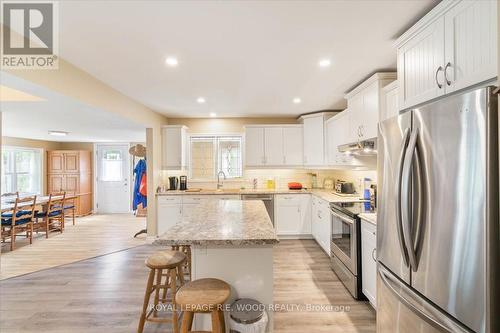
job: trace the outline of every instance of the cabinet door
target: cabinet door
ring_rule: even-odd
[[[331,217],[328,203],[321,200],[320,209],[320,226],[321,234],[320,236],[322,247],[326,254],[330,257],[330,248],[331,226]]]
[[[65,152],[67,153],[63,153],[64,159],[64,168],[65,172],[75,173],[79,172],[79,153],[77,152]]]
[[[362,220],[361,224],[362,270],[362,283],[363,293],[369,300],[372,305],[376,307],[376,233],[376,227],[368,222]]]
[[[298,235],[300,232],[301,217],[300,210],[300,205],[294,204],[296,205],[278,205],[277,214],[276,213],[277,223],[277,235]]]
[[[398,49],[398,62],[399,92],[401,106],[402,110],[437,97],[443,95],[445,91],[444,68],[444,18],[442,17],[432,23]]]
[[[60,173],[64,172],[64,156],[62,152],[49,152],[48,155],[48,172],[51,173]]]
[[[301,220],[300,222],[299,233],[303,235],[311,235],[312,231],[311,220],[311,195],[307,194],[303,195],[298,195],[300,198],[300,214]]]
[[[58,174],[49,174],[48,177],[48,194],[55,192],[59,192],[64,189],[65,186],[64,181],[64,175]]]
[[[319,201],[314,197],[312,197],[311,204],[311,229],[313,237],[319,245],[320,241],[319,238],[320,232],[319,227],[320,229],[318,218],[318,205],[317,201]]]
[[[497,22],[497,1],[485,0],[481,1],[461,1],[445,14],[445,60],[447,83],[446,89],[447,93],[473,85],[493,78],[497,76],[497,45],[498,41]]]
[[[381,122],[387,119],[389,119],[398,115],[399,110],[398,103],[398,88],[396,87],[394,88],[385,92],[383,96],[384,101],[383,106],[381,109],[379,122]]]
[[[179,203],[174,204],[170,204],[163,202],[162,203],[159,199],[158,204],[157,212],[158,212],[157,216],[158,236],[164,233],[170,228],[181,221],[182,211],[182,205]]]
[[[264,128],[256,127],[247,127],[245,130],[245,164],[248,166],[261,166],[265,164],[264,136]]]
[[[184,144],[182,136],[183,134],[182,128],[174,128],[162,128],[162,148],[163,152],[162,157],[162,163],[164,168],[174,169],[178,169],[182,168],[183,156],[183,144]]]
[[[304,154],[303,145],[303,127],[287,127],[283,128],[283,142],[284,164],[288,166],[299,166],[303,165],[303,158]]]
[[[348,137],[348,143],[360,141],[361,137],[361,127],[363,123],[362,114],[363,116],[363,95],[360,93],[355,96],[353,96],[349,102],[349,108],[350,114],[348,128],[349,128]]]
[[[326,136],[327,164],[330,165],[336,165],[336,158],[338,150],[339,140],[339,132],[338,121],[337,119],[339,115],[336,115],[328,120],[326,123]]]
[[[264,140],[265,164],[272,166],[279,166],[284,165],[283,140],[283,127],[265,127],[264,130]]]
[[[360,130],[361,139],[363,140],[377,137],[377,132],[379,117],[379,82],[375,82],[362,91],[363,99],[363,111],[360,117],[360,121],[361,125]]]
[[[80,176],[78,175],[76,175],[68,174],[64,176],[65,178],[65,182],[63,190],[67,192],[68,193],[73,193],[71,194],[79,193]]]
[[[323,165],[324,161],[324,126],[323,117],[321,114],[320,116],[304,118],[303,128],[304,130],[304,164],[308,166],[319,166]]]

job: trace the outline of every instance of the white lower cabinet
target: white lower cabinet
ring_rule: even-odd
[[[291,194],[289,195],[275,195],[275,225],[277,234],[281,236],[291,236],[298,237],[307,235],[310,236],[312,231],[311,228],[311,194]]]
[[[331,223],[330,217],[329,204],[327,201],[314,197],[313,196],[312,212],[312,216],[311,220],[312,226],[312,233],[315,240],[319,244],[326,254],[330,256],[330,245]]]
[[[166,232],[168,229],[181,221],[182,213],[182,198],[179,196],[157,196],[157,234],[160,235]]]
[[[362,289],[363,293],[368,299],[374,308],[376,308],[376,272],[377,268],[376,255],[376,226],[373,224],[362,219],[361,222],[361,241],[362,263]]]

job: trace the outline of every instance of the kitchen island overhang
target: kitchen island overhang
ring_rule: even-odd
[[[269,308],[273,303],[273,246],[279,242],[263,201],[215,200],[200,205],[184,215],[179,223],[169,229],[154,242],[155,245],[169,247],[173,245],[190,245],[192,256],[192,280],[209,277],[222,279],[231,285],[231,298],[227,301],[230,303],[239,298],[254,298]],[[210,329],[210,316],[199,315],[194,323],[194,330]],[[268,311],[269,321],[266,332],[273,332],[273,311]],[[226,325],[229,332],[229,318],[226,313]]]

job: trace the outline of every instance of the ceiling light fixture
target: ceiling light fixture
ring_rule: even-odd
[[[201,97],[198,97],[197,99],[197,103],[202,104],[206,102],[205,98]]]
[[[213,118],[217,116],[218,115],[214,112],[212,112],[208,115],[211,115],[209,116]]]
[[[330,59],[321,59],[318,64],[319,64],[320,67],[325,68],[330,66],[331,64],[331,63]]]
[[[297,97],[293,99],[293,103],[297,104],[301,103],[301,98]]]
[[[59,131],[49,130],[48,133],[49,135],[56,136],[66,136],[70,133],[63,131]]]
[[[178,65],[178,61],[176,57],[170,56],[168,57],[167,57],[165,61],[168,66],[175,67]]]

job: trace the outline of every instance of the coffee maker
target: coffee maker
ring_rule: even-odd
[[[180,190],[187,190],[187,176],[181,176],[179,177],[180,179]]]
[[[179,179],[176,177],[169,177],[169,190],[176,190],[178,189]]]

